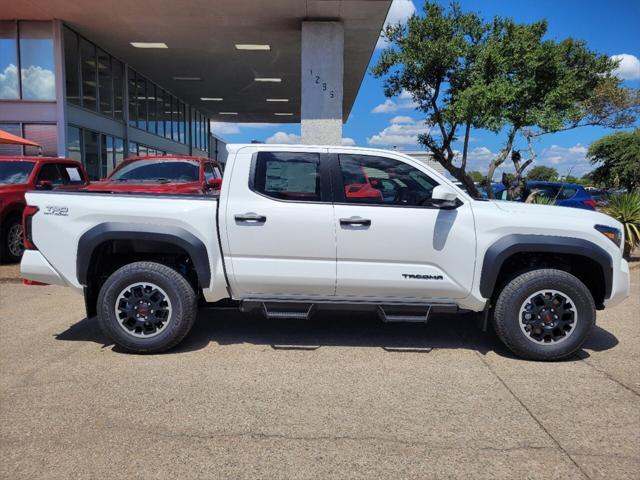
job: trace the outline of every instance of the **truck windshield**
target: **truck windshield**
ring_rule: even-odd
[[[0,184],[24,184],[28,182],[28,179],[36,163],[27,161],[0,161]]]
[[[144,160],[137,160],[127,164],[112,173],[110,180],[114,181],[159,182],[195,182],[199,181],[200,166],[198,161],[194,161],[183,159],[146,159]]]

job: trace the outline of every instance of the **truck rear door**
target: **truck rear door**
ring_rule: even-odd
[[[319,160],[326,149],[307,147],[293,147],[284,151],[264,151],[251,147],[244,147],[238,151],[229,171],[225,171],[219,216],[221,237],[229,281],[234,298],[259,297],[327,297],[335,294],[336,272],[336,236],[328,164]]]

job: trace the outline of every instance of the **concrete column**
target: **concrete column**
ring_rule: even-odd
[[[340,22],[304,21],[302,25],[301,72],[301,131],[302,143],[307,144],[332,145],[340,145],[342,136],[343,74],[344,44],[344,31],[343,26]]]

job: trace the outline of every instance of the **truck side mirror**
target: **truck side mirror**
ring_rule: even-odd
[[[456,192],[447,186],[443,185],[438,185],[433,189],[431,201],[432,205],[438,208],[445,209],[455,209],[458,205]]]
[[[207,180],[206,184],[209,189],[216,190],[220,190],[222,182],[222,178],[211,178]]]

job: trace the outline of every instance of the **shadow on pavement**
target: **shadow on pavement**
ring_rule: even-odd
[[[376,314],[361,312],[318,312],[308,321],[288,319],[278,320],[267,320],[257,313],[241,313],[237,311],[202,309],[192,330],[182,343],[167,354],[200,350],[213,342],[221,346],[246,343],[257,345],[268,345],[279,350],[313,350],[325,346],[360,347],[377,347],[393,352],[428,352],[434,349],[462,349],[475,350],[482,354],[493,351],[502,356],[516,358],[499,340],[492,331],[482,333],[472,315],[433,315],[427,324],[397,323],[383,323]],[[95,318],[85,318],[56,336],[57,340],[95,342],[107,347],[113,344],[101,332]],[[616,337],[597,325],[576,358],[584,358],[590,355],[584,350],[603,351],[612,348],[619,343]],[[114,346],[113,351],[119,352],[118,348]]]

